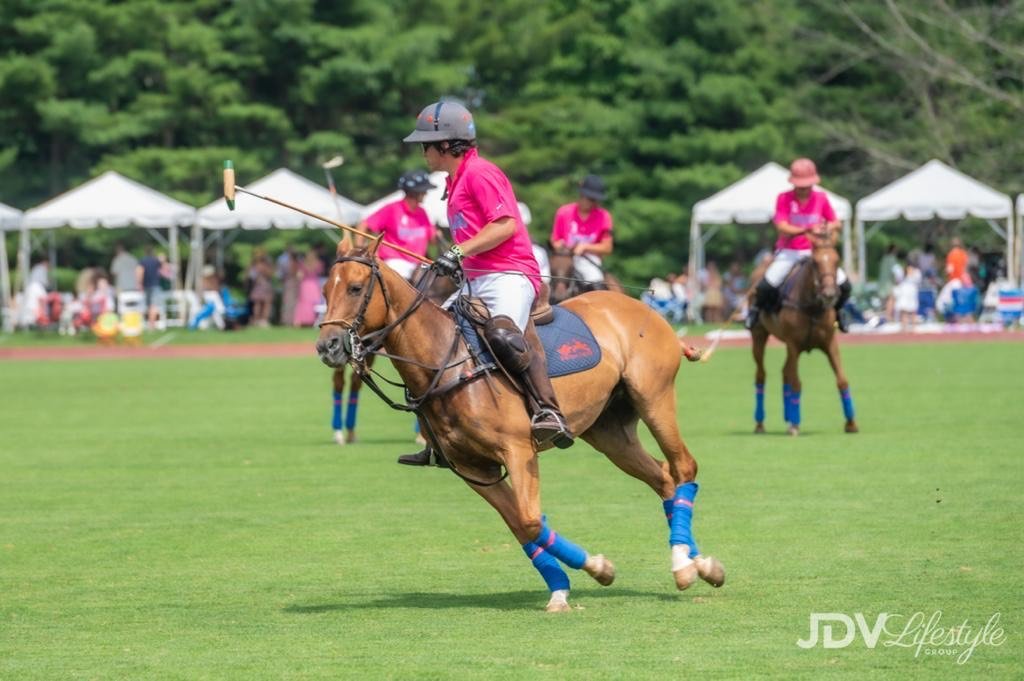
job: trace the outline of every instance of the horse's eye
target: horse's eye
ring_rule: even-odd
[[[349,285],[348,290],[349,295],[356,295],[360,294],[363,289],[363,284],[354,283]]]

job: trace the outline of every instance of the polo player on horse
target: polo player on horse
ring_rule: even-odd
[[[578,277],[586,281],[591,288],[603,288],[605,276],[602,266],[602,257],[611,254],[613,246],[612,230],[613,224],[611,213],[600,205],[605,198],[605,184],[598,175],[589,175],[581,182],[579,201],[561,206],[555,213],[550,242],[555,251],[570,250],[573,256],[573,266]]]
[[[779,288],[795,265],[810,257],[813,248],[807,232],[838,229],[840,224],[825,192],[814,187],[821,182],[814,162],[807,158],[798,158],[791,163],[789,180],[794,189],[778,194],[773,222],[779,234],[775,247],[774,258],[758,285],[744,325],[750,331],[756,326],[760,312],[764,310],[772,312],[780,305]],[[837,322],[841,331],[848,332],[848,322],[844,308],[852,289],[844,271],[840,268],[837,274],[839,296],[835,304]]]

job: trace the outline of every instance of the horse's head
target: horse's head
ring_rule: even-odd
[[[574,263],[572,251],[567,248],[556,249],[552,247],[549,251],[550,285],[550,302],[554,304],[560,303],[574,295],[573,287],[574,281]]]
[[[814,266],[815,285],[819,301],[826,307],[832,307],[838,299],[839,293],[837,282],[837,276],[839,264],[839,256],[836,248],[837,234],[832,230],[827,229],[808,232],[812,245],[812,259]]]
[[[377,241],[367,249],[352,249],[343,241],[338,248],[336,261],[328,273],[323,292],[327,307],[316,347],[322,361],[330,367],[340,367],[353,358],[358,361],[362,359],[361,337],[385,326],[388,308],[388,293],[380,264],[375,256]]]

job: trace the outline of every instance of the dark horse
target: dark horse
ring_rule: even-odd
[[[546,610],[568,611],[569,580],[559,563],[583,570],[602,585],[612,584],[616,568],[602,555],[591,555],[548,527],[541,511],[538,455],[523,394],[503,373],[478,371],[451,314],[430,301],[374,255],[371,250],[340,251],[323,290],[329,306],[316,347],[322,362],[335,368],[349,362],[361,373],[367,356],[378,351],[391,358],[406,387],[408,398],[425,424],[432,445],[441,449],[456,473],[497,510],[552,592]],[[698,553],[691,531],[697,464],[680,437],[676,416],[675,377],[681,361],[679,345],[670,325],[640,301],[612,292],[599,291],[576,297],[563,306],[583,318],[600,344],[601,359],[592,369],[553,379],[553,386],[572,431],[608,457],[618,468],[647,484],[659,496],[669,520],[673,575],[678,589],[689,588],[698,576],[717,587],[725,581],[721,562]],[[642,418],[668,461],[655,460],[642,446],[636,427]],[[531,322],[525,335],[536,344],[536,332]]]
[[[549,248],[550,286],[550,304],[557,304],[585,292],[596,290],[608,290],[622,293],[624,289],[618,279],[604,270],[604,282],[595,284],[585,281],[577,273],[574,266],[574,257],[571,250],[567,248],[559,249]]]
[[[826,354],[835,374],[846,421],[845,431],[852,434],[858,431],[848,382],[841,363],[834,306],[839,294],[837,283],[838,255],[835,245],[836,235],[831,231],[809,233],[813,248],[811,258],[794,266],[782,288],[784,292],[781,310],[761,312],[757,325],[752,329],[753,355],[756,363],[755,390],[755,433],[764,433],[764,353],[769,335],[774,336],[785,344],[787,353],[783,374],[783,394],[784,416],[790,435],[799,434],[801,385],[798,372],[800,353],[818,349]]]
[[[362,379],[358,372],[345,370],[347,366],[343,365],[334,369],[332,377],[333,396],[332,423],[335,442],[340,445],[356,442],[356,426],[360,391],[362,386]],[[454,283],[448,278],[432,278],[426,291],[427,297],[435,303],[440,304],[456,290]],[[342,406],[345,394],[346,374],[348,378],[348,396],[344,419],[342,417]],[[416,443],[425,444],[417,427]],[[367,367],[372,366],[374,356],[367,358]]]

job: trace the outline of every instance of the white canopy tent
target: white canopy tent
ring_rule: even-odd
[[[688,275],[692,294],[698,285],[698,274],[705,264],[705,245],[724,224],[761,224],[770,223],[774,216],[776,201],[779,194],[792,188],[789,179],[789,170],[774,162],[769,162],[746,177],[694,205],[691,218],[690,251]],[[844,267],[849,271],[852,267],[852,247],[850,237],[851,204],[848,200],[824,189],[842,225]],[[713,226],[706,233],[701,230],[704,225]]]
[[[77,229],[88,229],[97,227],[116,228],[135,226],[146,229],[154,238],[168,249],[168,258],[178,273],[180,263],[178,237],[179,227],[192,225],[195,219],[195,208],[176,200],[114,171],[109,171],[26,212],[22,220],[21,256],[27,269],[29,242],[28,232],[32,230],[54,229],[67,226]],[[168,236],[166,240],[154,229],[168,229]]]
[[[4,204],[0,203],[0,314],[1,318],[0,329],[6,331],[13,327],[13,319],[8,319],[9,311],[8,306],[11,300],[11,285],[7,250],[6,245],[6,233],[20,229],[22,212]]]
[[[1008,277],[1016,283],[1018,274],[1018,264],[1014,261],[1015,247],[1014,242],[1013,205],[1010,197],[997,191],[938,160],[933,160],[857,202],[856,207],[856,229],[858,245],[858,272],[863,282],[866,275],[866,241],[887,221],[899,218],[915,221],[936,219],[959,220],[969,215],[987,220],[992,229],[1006,241]],[[864,222],[877,222],[865,236]],[[1005,221],[1005,230],[997,224],[996,219]]]
[[[242,193],[237,193],[235,210],[229,210],[223,197],[199,209],[193,231],[188,281],[198,289],[203,263],[203,230],[229,230],[239,228],[246,230],[287,229],[307,228],[336,230],[334,226],[273,203]],[[363,214],[363,206],[345,197],[332,195],[328,189],[286,168],[280,168],[245,187],[250,191],[278,199],[326,217],[354,226]]]

